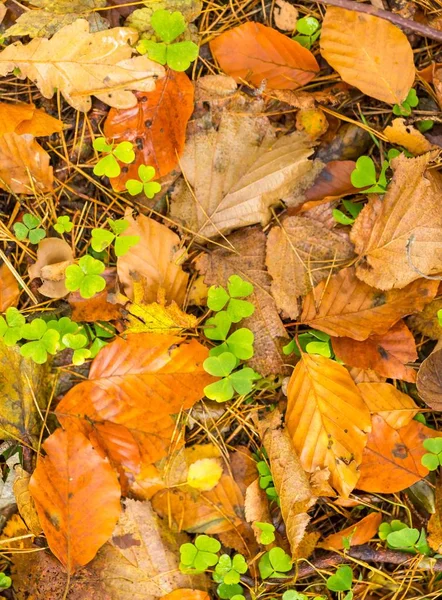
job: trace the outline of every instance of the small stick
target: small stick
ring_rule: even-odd
[[[389,21],[402,29],[408,29],[417,34],[442,43],[442,31],[439,31],[427,25],[422,24],[406,18],[392,12],[377,8],[375,6],[354,1],[355,0],[314,0],[318,3],[337,7],[353,11],[360,12],[381,18]]]

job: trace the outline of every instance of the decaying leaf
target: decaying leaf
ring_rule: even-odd
[[[391,124],[386,127],[383,132],[391,143],[405,148],[414,155],[419,155],[436,148],[437,147],[429,142],[419,130],[410,125],[406,125],[405,120],[401,118],[398,118],[393,120]]]
[[[47,364],[38,365],[31,360],[23,358],[16,346],[8,347],[0,340],[0,386],[2,391],[0,403],[0,434],[3,439],[19,441],[26,445],[34,446],[40,434],[42,423],[36,404],[42,413],[46,407],[49,395],[49,387],[51,380]]]
[[[345,548],[344,539],[348,540],[350,546],[354,546],[364,544],[368,542],[377,534],[379,526],[382,521],[382,514],[374,512],[368,515],[356,523],[326,538],[317,546],[323,548],[341,550]]]
[[[419,411],[418,407],[410,396],[400,391],[391,384],[387,383],[365,382],[358,384],[358,388],[368,408],[372,414],[379,414],[391,428],[398,429],[409,424],[413,418]]]
[[[194,125],[193,134],[189,136],[180,164],[184,175],[173,194],[171,214],[199,237],[210,238],[244,226],[259,223],[265,225],[271,219],[270,207],[282,198],[306,175],[312,171],[312,163],[309,159],[313,152],[310,141],[305,134],[298,132],[283,136],[276,141],[267,117],[223,111],[219,126],[208,129],[204,118]],[[231,160],[233,154],[236,160]]]
[[[414,82],[415,74],[413,51],[405,34],[389,21],[370,15],[335,7],[328,7],[322,26],[320,42],[321,54],[327,61],[341,76],[344,81],[356,87],[369,96],[391,104],[403,102]]]
[[[269,501],[265,490],[260,487],[259,482],[259,478],[257,478],[247,488],[245,496],[245,504],[244,509],[247,522],[251,523],[253,531],[258,542],[259,542],[262,532],[254,523],[257,522],[263,523],[261,522],[271,523],[271,518],[269,506]]]
[[[7,133],[15,133],[19,135],[26,134],[30,134],[35,137],[52,135],[52,133],[61,132],[63,128],[63,123],[59,120],[47,114],[47,113],[31,104],[18,104],[0,103],[0,135]]]
[[[429,406],[434,410],[442,410],[442,345],[439,341],[433,351],[421,364],[417,377],[416,385],[420,396],[425,402]]]
[[[75,262],[71,246],[64,240],[60,238],[46,238],[40,241],[37,252],[37,260],[34,264],[30,266],[28,271],[31,280],[38,278],[42,279],[42,284],[38,289],[42,295],[51,298],[61,298],[67,295],[69,292],[65,286],[65,272],[67,267]]]
[[[3,263],[0,268],[0,312],[5,312],[9,307],[18,305],[17,304],[20,293],[18,283],[16,279],[9,268],[6,263]]]
[[[285,219],[281,222],[281,226],[275,226],[270,230],[267,240],[266,264],[272,278],[271,291],[277,306],[284,316],[294,320],[299,315],[298,298],[308,293],[313,286],[351,259],[353,255],[352,245],[344,235],[331,231],[321,224],[306,218],[293,216]]]
[[[163,67],[151,61],[145,56],[132,57],[133,50],[129,44],[134,44],[138,36],[135,31],[127,28],[116,28],[90,34],[90,23],[84,19],[77,19],[75,22],[62,28],[49,40],[45,38],[36,38],[26,45],[16,42],[6,47],[0,54],[0,75],[5,76],[16,68],[20,70],[19,78],[24,79],[28,77],[37,85],[45,98],[53,98],[55,88],[59,90],[69,104],[78,110],[86,112],[91,108],[91,94],[115,108],[128,108],[136,105],[136,98],[130,90],[151,91],[155,85],[155,77],[162,77],[165,73]]]
[[[82,18],[87,20],[90,25],[90,31],[93,32],[104,30],[109,27],[108,21],[101,16],[99,12],[93,12],[95,9],[102,8],[107,5],[105,0],[32,0],[32,4],[37,9],[30,10],[20,15],[14,25],[6,30],[5,36],[30,36],[31,38],[40,37],[50,37],[63,27],[71,24],[78,19]]]
[[[342,496],[348,496],[357,483],[362,455],[371,426],[370,414],[357,388],[348,372],[343,366],[332,360],[319,355],[302,354],[301,359],[296,366],[291,377],[287,391],[288,401],[286,417],[286,426],[303,467],[308,472],[313,472],[318,468],[328,467],[330,473],[330,483]]]
[[[351,174],[355,168],[355,162],[350,160],[334,160],[327,163],[317,176],[310,186],[298,200],[289,202],[290,206],[294,206],[303,203],[302,211],[310,209],[316,203],[323,202],[327,202],[339,199],[347,195],[357,193],[358,190],[351,183]]]
[[[411,283],[401,290],[382,291],[366,284],[357,278],[353,267],[341,270],[329,279],[321,282],[305,297],[300,321],[315,329],[321,330],[333,336],[343,336],[362,341],[374,334],[379,335],[384,334],[398,321],[403,317],[413,312],[418,312],[433,299],[437,292],[438,282],[421,279]]]
[[[306,84],[314,78],[319,69],[317,62],[312,53],[297,42],[271,28],[255,22],[247,22],[222,34],[210,43],[210,48],[213,55],[219,63],[224,72],[239,81],[247,81],[258,87],[264,79],[268,88],[273,89],[295,89]]]
[[[307,512],[317,501],[310,485],[309,480],[295,451],[287,429],[281,429],[281,420],[282,416],[277,410],[263,418],[259,425],[262,442],[268,455],[275,488],[279,496],[281,512],[286,528],[286,534],[291,547],[292,557],[296,559],[298,548],[304,536],[310,517]]]
[[[226,239],[232,249],[218,248],[209,254],[204,255],[197,260],[196,267],[204,276],[204,282],[208,285],[226,285],[229,277],[235,273],[254,284],[254,292],[248,299],[255,305],[255,314],[241,322],[241,327],[248,327],[254,334],[254,356],[247,363],[262,375],[279,374],[286,371],[286,366],[290,359],[283,354],[282,347],[287,344],[288,336],[278,313],[275,302],[270,293],[270,277],[265,269],[265,247],[266,239],[265,235],[258,227],[241,230]]]
[[[143,298],[144,303],[157,302],[160,289],[165,290],[165,298],[168,302],[175,301],[180,307],[183,303],[188,279],[188,274],[184,272],[180,266],[185,257],[185,250],[180,248],[180,238],[166,226],[142,215],[135,220],[128,212],[125,217],[129,223],[129,227],[123,235],[140,236],[140,241],[129,250],[125,255],[118,258],[117,265],[118,276],[126,296],[133,300],[133,281],[136,276],[143,283],[145,290]]]
[[[273,17],[276,27],[284,31],[295,31],[299,13],[295,6],[294,6],[285,0],[276,0],[274,9],[273,10]]]
[[[442,287],[440,284],[439,287],[436,298],[424,307],[422,311],[412,315],[407,320],[407,324],[414,333],[419,333],[434,340],[438,340],[441,336],[442,332],[437,315],[438,315],[439,310],[442,310]]]
[[[29,484],[31,475],[24,470],[20,465],[15,465],[16,476],[13,487],[19,513],[28,528],[35,536],[40,535],[42,529],[35,505],[29,490]]]
[[[435,512],[430,517],[427,528],[428,532],[428,544],[436,553],[440,553],[442,546],[442,479],[439,474],[436,485],[435,496]]]
[[[393,428],[379,415],[374,415],[372,430],[369,436],[367,445],[364,451],[360,468],[360,475],[356,488],[369,492],[386,493],[394,493],[407,488],[427,475],[428,471],[421,463],[421,458],[426,452],[422,444],[425,439],[436,436],[437,432],[414,420],[404,427],[397,430]]]
[[[346,365],[366,369],[370,369],[383,376],[388,378],[401,379],[412,383],[416,382],[416,371],[406,363],[413,363],[418,358],[414,337],[403,321],[398,321],[387,333],[380,335],[373,335],[363,341],[357,341],[347,337],[332,338],[332,345],[335,353]]]
[[[98,550],[110,537],[120,514],[120,487],[118,480],[107,459],[101,457],[84,435],[77,431],[57,429],[42,445],[46,455],[40,457],[30,482],[29,489],[36,505],[41,524],[50,548],[69,573],[90,562]]]
[[[138,179],[138,169],[140,165],[149,165],[155,168],[157,178],[167,175],[178,165],[180,157],[184,149],[185,136],[187,123],[193,111],[194,90],[192,83],[185,73],[177,72],[168,69],[166,75],[156,83],[155,89],[149,93],[137,93],[137,104],[132,107],[119,110],[114,108],[110,110],[104,125],[104,132],[107,138],[112,139],[117,143],[128,140],[134,144],[136,158],[118,178],[112,178],[111,182],[114,190],[120,191],[125,189],[125,182],[129,179]]]
[[[403,288],[411,282],[423,276],[436,274],[442,272],[442,213],[440,206],[442,199],[442,176],[434,170],[426,170],[429,158],[428,154],[416,158],[408,159],[401,155],[392,161],[394,172],[393,179],[386,194],[382,199],[374,195],[358,216],[352,228],[351,238],[360,257],[356,270],[357,276],[369,285],[384,290],[395,288]]]
[[[19,194],[33,195],[37,192],[52,192],[53,178],[53,170],[49,163],[50,159],[49,155],[37,142],[31,134],[19,135],[15,133],[8,133],[0,136],[0,189]]]

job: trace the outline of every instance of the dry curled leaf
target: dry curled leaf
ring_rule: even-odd
[[[51,192],[53,185],[53,170],[49,163],[50,159],[49,155],[37,142],[31,134],[19,135],[15,133],[6,133],[0,137],[0,188],[4,190],[18,194],[35,195],[36,192]]]
[[[91,108],[91,95],[115,108],[128,108],[136,105],[136,98],[130,90],[151,91],[155,86],[155,78],[164,76],[164,67],[151,61],[145,56],[132,57],[133,50],[130,44],[134,44],[138,37],[136,32],[128,28],[116,28],[91,34],[89,22],[83,19],[78,19],[73,23],[62,28],[49,40],[44,38],[36,38],[26,45],[16,42],[6,47],[0,54],[0,75],[5,76],[16,68],[20,70],[19,79],[29,78],[36,84],[45,98],[53,98],[55,88],[59,90],[68,103],[76,109],[86,112]]]
[[[407,320],[407,324],[414,333],[419,333],[431,339],[436,340],[440,338],[442,333],[438,318],[438,313],[442,308],[442,286],[440,283],[438,288],[437,297],[425,306],[422,311],[412,315]]]
[[[321,53],[324,58],[341,76],[344,81],[356,87],[369,96],[390,104],[403,103],[414,81],[415,73],[413,52],[405,33],[387,20],[367,14],[335,7],[328,7],[322,26],[320,42]]]
[[[64,240],[60,238],[46,238],[40,241],[37,252],[37,261],[28,268],[29,276],[31,280],[38,278],[42,279],[42,284],[38,289],[42,295],[51,298],[61,298],[67,295],[69,291],[65,286],[65,272],[67,267],[74,263],[74,259],[71,246]]]
[[[348,496],[357,483],[362,455],[371,426],[370,414],[357,388],[348,372],[343,366],[332,360],[319,355],[302,354],[301,359],[296,366],[290,379],[287,393],[288,401],[286,417],[286,425],[303,468],[308,472],[313,472],[318,468],[328,467],[330,473],[330,483],[342,496]]]
[[[63,131],[63,123],[59,120],[47,114],[47,113],[31,104],[18,104],[0,103],[0,135],[4,135],[5,133],[30,134],[36,137],[43,136],[48,136],[54,133]]]
[[[258,87],[265,79],[267,88],[274,89],[295,89],[306,84],[313,79],[319,71],[319,67],[312,53],[297,42],[271,28],[255,22],[247,22],[237,27],[229,30],[210,42],[210,50],[224,72],[239,81],[247,81]]]

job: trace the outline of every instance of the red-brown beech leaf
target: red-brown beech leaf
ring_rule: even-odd
[[[372,422],[372,430],[369,436],[367,445],[363,453],[359,479],[356,487],[367,492],[386,493],[392,493],[400,491],[409,487],[427,475],[428,471],[421,463],[421,458],[426,452],[422,444],[425,439],[437,436],[437,432],[423,425],[417,421],[413,420],[407,425],[397,430],[393,428],[379,415],[373,415]]]
[[[345,548],[344,543],[344,538],[348,539],[350,546],[354,546],[364,544],[368,542],[375,536],[382,521],[382,514],[374,512],[368,515],[356,523],[334,534],[332,534],[325,538],[318,546],[321,548],[341,550]]]
[[[271,28],[258,23],[249,21],[222,34],[210,43],[211,51],[225,73],[231,76],[237,81],[247,81],[258,87],[265,79],[267,89],[295,89],[306,84],[313,79],[319,70],[319,66],[313,54],[297,42]]]
[[[41,524],[50,548],[66,569],[70,573],[91,561],[98,550],[111,536],[120,514],[120,487],[117,477],[108,460],[100,455],[85,436],[78,431],[57,429],[42,445],[46,455],[39,458],[37,465],[29,484],[29,490],[34,500]]]
[[[134,107],[127,109],[111,109],[105,122],[103,131],[106,137],[118,143],[122,141],[129,141],[133,143],[136,157],[134,162],[121,172],[119,177],[110,179],[114,191],[121,191],[125,189],[125,182],[129,179],[139,179],[138,170],[139,165],[150,165],[156,169],[156,178],[165,176],[176,167],[184,148],[185,136],[187,123],[193,111],[194,88],[186,73],[176,72],[169,69],[165,77],[157,81],[155,90],[147,93],[137,93],[138,104]]]
[[[356,341],[348,337],[332,338],[332,344],[335,354],[348,366],[374,370],[377,374],[390,378],[399,379],[413,383],[416,381],[416,371],[411,367],[406,366],[406,363],[413,362],[417,359],[416,347],[414,337],[403,321],[398,321],[387,333],[380,335],[374,335],[363,341]]]

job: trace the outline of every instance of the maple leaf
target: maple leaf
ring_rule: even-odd
[[[132,57],[133,50],[129,44],[135,43],[138,36],[135,31],[127,28],[116,28],[90,34],[88,21],[79,18],[73,23],[62,28],[49,40],[45,38],[36,38],[26,45],[16,42],[5,48],[0,54],[0,75],[5,76],[16,68],[20,70],[19,78],[24,79],[28,77],[34,81],[45,98],[52,98],[57,88],[69,103],[78,110],[86,112],[91,108],[91,94],[113,107],[128,108],[136,104],[136,98],[130,90],[149,91],[155,88],[155,78],[164,76],[164,68],[143,56]]]

